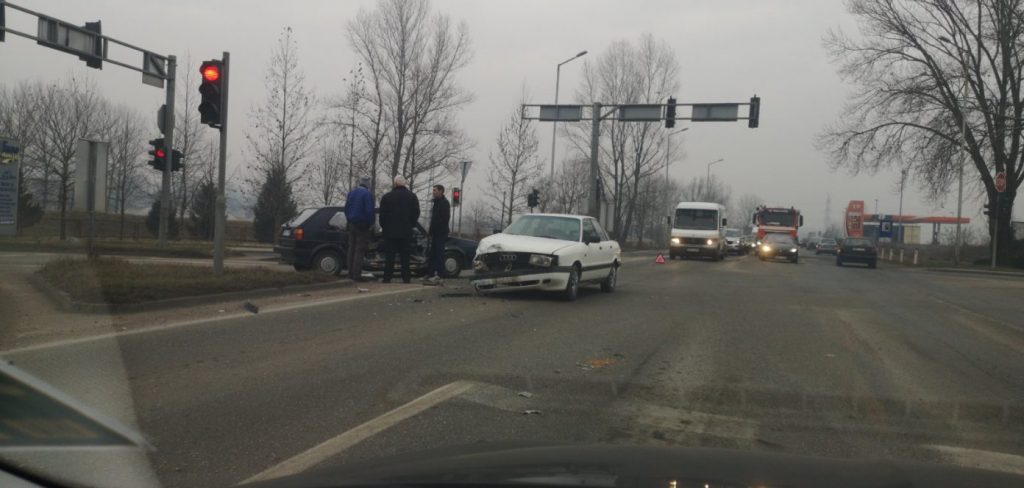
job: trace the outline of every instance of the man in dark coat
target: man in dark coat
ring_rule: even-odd
[[[400,254],[401,272],[403,283],[411,283],[410,262],[410,256],[413,237],[413,229],[417,222],[420,215],[419,201],[413,193],[406,187],[407,183],[403,176],[399,175],[394,178],[393,189],[381,198],[379,220],[382,230],[385,248],[385,267],[383,279],[383,283],[389,283],[393,275],[393,269],[396,253]]]
[[[445,247],[449,233],[449,227],[451,211],[450,205],[444,194],[445,189],[443,185],[434,185],[432,189],[432,209],[428,232],[430,249],[430,269],[427,284],[438,284],[445,273]]]

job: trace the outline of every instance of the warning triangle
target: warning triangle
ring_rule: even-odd
[[[656,258],[655,261],[656,264],[665,264],[665,258],[664,258],[662,253],[659,253]]]

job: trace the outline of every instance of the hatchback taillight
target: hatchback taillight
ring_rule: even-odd
[[[304,237],[304,229],[300,228],[296,228],[293,232],[293,238],[296,240],[302,240]]]

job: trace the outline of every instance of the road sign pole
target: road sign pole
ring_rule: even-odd
[[[591,144],[588,201],[588,215],[595,218],[600,218],[600,206],[598,196],[599,162],[598,164],[601,111],[602,106],[599,102],[592,105],[592,119]]]
[[[991,249],[991,261],[990,268],[994,270],[996,267],[997,262],[998,238],[999,228],[1000,206],[1002,193],[997,192],[996,196],[995,211],[992,218],[993,222],[992,242]]]
[[[214,271],[217,276],[223,274],[225,251],[226,209],[226,155],[228,119],[228,100],[230,61],[230,52],[223,52],[222,58],[221,111],[220,115],[221,119],[219,150],[218,177],[215,213],[214,248]]]
[[[166,247],[168,243],[168,233],[171,199],[170,191],[171,181],[171,170],[173,165],[175,118],[175,100],[176,56],[170,55],[167,59],[166,115],[164,138],[166,148],[164,169],[162,173],[160,214],[158,241],[158,247]]]

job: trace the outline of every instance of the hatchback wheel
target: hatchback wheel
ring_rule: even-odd
[[[462,259],[460,255],[454,252],[447,252],[445,256],[444,266],[446,277],[451,278],[456,278],[462,273]]]
[[[342,260],[338,252],[331,250],[326,250],[318,252],[314,259],[314,268],[320,273],[327,275],[336,275],[342,270]]]

